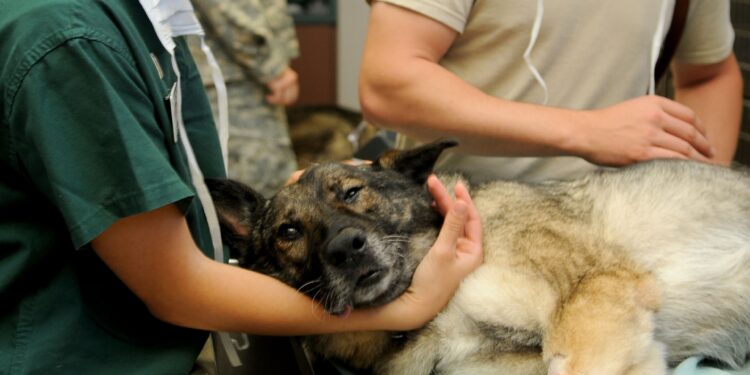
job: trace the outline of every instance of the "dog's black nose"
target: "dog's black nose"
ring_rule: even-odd
[[[339,267],[344,265],[357,264],[363,258],[366,239],[364,232],[359,229],[350,227],[342,230],[331,239],[324,251],[324,257],[331,265]]]

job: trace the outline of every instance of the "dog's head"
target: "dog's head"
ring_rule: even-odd
[[[345,314],[353,307],[377,306],[388,302],[400,295],[409,285],[415,268],[435,239],[442,217],[431,208],[432,199],[424,184],[442,150],[456,145],[456,141],[440,141],[407,151],[389,151],[370,165],[325,164],[312,167],[305,171],[297,183],[287,186],[271,199],[266,199],[240,183],[228,180],[207,180],[222,227],[222,237],[242,266],[273,276],[321,302],[331,314]]]

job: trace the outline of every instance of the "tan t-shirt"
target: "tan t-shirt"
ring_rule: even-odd
[[[605,107],[646,93],[651,79],[651,50],[659,19],[661,2],[653,0],[546,0],[539,34],[530,57],[548,87],[548,105],[576,109],[592,109]],[[534,78],[523,57],[530,40],[532,27],[537,13],[537,0],[380,0],[424,14],[456,30],[460,35],[439,63],[467,82],[496,97],[523,102],[543,103],[544,93],[542,87]],[[582,159],[573,157],[529,158],[504,158],[471,156],[452,153],[443,158],[438,167],[444,170],[461,170],[476,181],[492,178],[505,178],[535,181],[552,178],[570,178],[596,168]],[[734,34],[729,20],[729,0],[692,0],[687,22],[675,59],[690,63],[714,63],[726,58],[732,50]],[[669,0],[663,34],[671,22],[674,0]],[[410,146],[413,141],[399,143]]]

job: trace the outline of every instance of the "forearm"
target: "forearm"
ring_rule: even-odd
[[[376,124],[396,130],[421,140],[430,140],[441,137],[454,137],[460,139],[462,148],[476,154],[495,155],[535,156],[571,154],[573,146],[570,141],[580,114],[573,111],[505,100],[488,95],[467,83],[433,62],[416,57],[387,63],[365,56],[360,84],[360,92],[364,116]],[[397,70],[382,69],[394,65],[399,66]]]
[[[200,252],[194,242],[182,213],[173,204],[158,209],[119,220],[92,242],[92,247],[113,272],[142,300],[154,316],[171,324],[200,329],[245,332],[257,334],[282,335],[315,334],[362,330],[406,330],[418,328],[434,316],[440,307],[438,300],[447,301],[447,297],[456,287],[460,278],[454,277],[453,284],[438,286],[438,293],[415,307],[413,303],[409,306],[409,293],[380,308],[355,310],[346,318],[331,316],[324,312],[320,305],[301,293],[273,278],[254,272],[213,261]],[[462,278],[468,272],[458,273]],[[441,268],[450,271],[452,266]]]
[[[211,260],[196,247],[182,213],[172,204],[156,210],[121,219],[93,241],[92,246],[102,259],[145,304],[157,318],[176,325],[201,329],[283,334],[315,332],[312,323],[322,315],[318,307],[301,294],[272,278]],[[319,327],[319,333],[326,327]]]
[[[701,120],[706,128],[708,138],[715,150],[715,154],[711,161],[726,165],[730,165],[736,150],[741,118],[742,106],[742,77],[735,59],[733,55],[718,67],[718,71],[708,79],[700,79],[676,84],[676,100],[693,109]],[[686,67],[676,68],[683,72],[692,68]]]
[[[389,312],[372,309],[354,310],[348,317],[343,318],[327,314],[320,305],[301,293],[271,277],[239,268],[215,262],[199,254],[185,267],[179,268],[180,276],[170,279],[174,285],[164,285],[173,292],[164,291],[152,312],[161,319],[177,325],[201,329],[271,335],[300,335],[389,328],[383,321]]]
[[[572,129],[578,123],[572,119],[580,113],[571,111],[503,100],[493,97],[472,86],[438,64],[457,36],[455,31],[432,19],[391,4],[375,2],[372,7],[360,74],[360,98],[364,116],[376,124],[394,129],[423,140],[429,140],[441,137],[455,137],[461,141],[461,147],[472,153],[495,155],[551,155],[570,154]]]

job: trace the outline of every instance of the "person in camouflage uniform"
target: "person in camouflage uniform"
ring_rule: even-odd
[[[292,17],[287,13],[286,0],[192,0],[196,12],[206,32],[206,41],[213,51],[220,66],[227,86],[229,112],[228,177],[244,182],[264,195],[271,195],[281,187],[297,166],[288,133],[288,126],[284,107],[296,101],[298,94],[297,73],[289,67],[290,61],[300,54]],[[199,49],[201,44],[193,42],[190,46],[212,103],[216,103],[216,91],[211,80],[210,67]],[[217,108],[213,115],[218,119]]]

